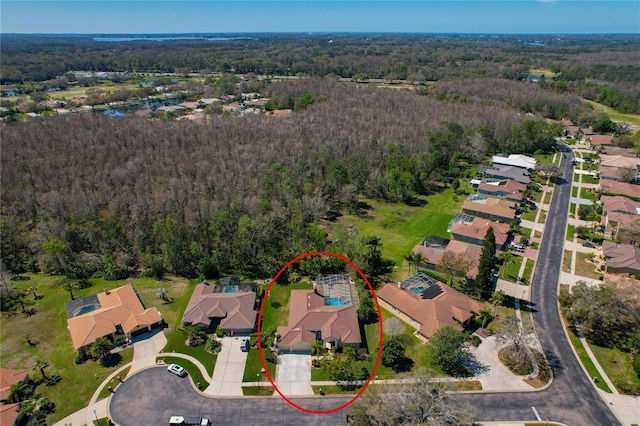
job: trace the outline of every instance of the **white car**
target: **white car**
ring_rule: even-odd
[[[182,377],[186,376],[187,373],[185,369],[179,365],[175,364],[171,364],[167,367],[168,371],[178,376]]]

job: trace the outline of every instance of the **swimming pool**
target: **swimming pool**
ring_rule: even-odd
[[[224,291],[226,293],[234,293],[238,292],[238,286],[236,285],[227,285],[229,286],[225,286]]]
[[[77,316],[83,315],[91,312],[94,311],[99,308],[99,306],[93,305],[88,305],[81,307],[77,312],[76,310],[74,317]]]
[[[330,297],[326,297],[325,300],[325,305],[328,306],[348,306],[349,304],[349,299],[345,297],[339,298]]]
[[[415,294],[419,294],[423,292],[426,288],[424,287],[415,287],[411,289]]]

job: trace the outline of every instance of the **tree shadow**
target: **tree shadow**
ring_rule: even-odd
[[[46,386],[53,386],[60,382],[62,379],[60,375],[56,374],[52,375],[46,377],[48,378],[42,380]]]
[[[474,376],[478,376],[489,371],[489,366],[480,363],[472,353],[467,361],[464,365],[469,372]]]
[[[29,309],[25,309],[22,313],[24,317],[30,317],[36,314],[37,313],[37,309],[35,308],[31,308]]]
[[[103,367],[108,368],[116,366],[121,363],[123,358],[121,354],[119,353],[113,353],[109,355],[100,363]]]
[[[414,365],[414,361],[410,358],[405,356],[397,364],[392,367],[393,371],[397,373],[406,372],[410,371]]]
[[[421,198],[415,197],[410,197],[405,200],[405,204],[408,206],[417,207],[423,207],[427,205],[428,201]]]

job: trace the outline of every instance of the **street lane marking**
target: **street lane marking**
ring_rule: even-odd
[[[535,407],[531,407],[538,421],[541,421],[542,420],[537,411]]]

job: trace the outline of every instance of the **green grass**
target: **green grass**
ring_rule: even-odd
[[[183,367],[187,371],[193,382],[195,386],[200,382],[200,390],[206,389],[209,384],[208,380],[203,376],[199,368],[194,364],[190,361],[182,358],[177,357],[165,356],[159,356],[155,359],[164,361],[166,365],[173,364],[177,364]]]
[[[244,397],[245,396],[272,396],[275,392],[273,387],[269,386],[249,386],[245,387],[242,387]]]
[[[268,382],[267,374],[260,371],[263,369],[258,349],[250,348],[247,357],[243,378],[243,382],[257,382],[259,381]],[[269,362],[265,362],[270,376],[274,381],[276,378],[276,364]]]
[[[520,227],[519,234],[528,237],[530,237],[533,231],[532,229],[524,227]]]
[[[521,219],[524,220],[531,221],[531,222],[535,221],[535,218],[537,213],[537,209],[529,209],[527,212],[521,215]]]
[[[580,178],[582,174],[576,173],[574,173],[573,178],[573,182],[580,182]]]
[[[603,272],[595,272],[596,267],[594,264],[585,262],[589,254],[589,253],[578,252],[577,255],[576,265],[576,269],[575,273],[581,276],[594,279],[599,279]]]
[[[541,202],[543,196],[543,192],[541,191],[534,191],[531,198],[536,202]]]
[[[541,232],[536,230],[535,232],[534,230],[534,238],[540,238],[542,237],[542,233]]]
[[[540,214],[538,218],[538,223],[540,223],[544,224],[546,221],[547,216],[547,212],[545,210],[541,210]]]
[[[99,400],[103,399],[107,397],[112,393],[109,389],[109,386],[111,386],[112,390],[115,390],[117,386],[121,383],[118,379],[119,375],[123,382],[128,373],[131,367],[127,367],[115,377],[110,380],[103,388],[99,394],[97,399]]]
[[[571,216],[575,218],[576,210],[576,204],[571,202],[569,212]]]
[[[277,330],[277,326],[283,326],[288,325],[289,307],[289,303],[291,291],[301,289],[312,290],[312,285],[307,282],[298,282],[284,286],[276,284],[272,285],[266,298],[263,311],[261,333],[268,333]]]
[[[393,204],[370,201],[372,208],[364,216],[352,215],[346,215],[339,220],[342,224],[355,225],[359,230],[360,235],[369,236],[375,235],[380,237],[383,244],[382,256],[392,259],[402,272],[407,268],[402,266],[405,261],[404,256],[410,253],[415,245],[421,242],[426,235],[433,235],[445,238],[450,238],[447,228],[448,223],[455,214],[460,213],[462,204],[466,198],[466,195],[456,195],[452,189],[447,189],[439,193],[420,198],[427,201],[426,206],[408,206],[401,204]]]
[[[574,197],[578,198],[578,193],[580,188],[576,186],[574,186],[573,188],[572,186],[572,191],[571,196]]]
[[[617,348],[606,348],[590,344],[590,347],[600,365],[620,393],[629,393],[631,391],[640,389],[640,379],[635,372],[633,368],[630,354],[622,351]]]
[[[523,258],[517,255],[513,260],[509,262],[505,265],[501,266],[499,273],[499,278],[515,283],[519,275],[519,271],[522,263]]]
[[[552,78],[556,76],[556,73],[555,73],[549,69],[545,68],[532,68],[530,69],[529,70],[529,74],[532,75],[541,76],[541,75],[547,78]]]
[[[530,284],[535,262],[531,259],[527,259],[525,267],[522,278],[524,283]]]
[[[197,346],[187,346],[185,343],[188,337],[188,333],[183,331],[173,330],[165,333],[167,340],[167,345],[163,348],[163,352],[177,352],[192,356],[202,363],[205,367],[210,376],[211,374],[212,376],[215,365],[218,356],[205,351],[205,345],[204,344]]]
[[[587,371],[590,378],[599,377],[600,375],[598,371],[593,363],[591,359],[588,355],[582,343],[576,334],[574,328],[571,326],[567,327],[570,340],[581,362]],[[608,393],[611,393],[611,388],[601,379],[594,383],[597,387]],[[565,321],[565,327],[567,326],[566,321]]]
[[[552,153],[548,153],[544,154],[534,154],[533,157],[537,160],[538,164],[543,163],[551,163],[553,162],[554,154]]]
[[[3,315],[0,336],[1,355],[0,364],[2,368],[30,369],[37,359],[45,359],[50,365],[45,371],[49,375],[60,375],[60,381],[52,386],[39,385],[37,389],[38,393],[56,403],[56,412],[47,417],[47,423],[54,423],[88,404],[91,397],[102,381],[115,370],[132,360],[133,354],[132,348],[121,351],[104,366],[94,361],[88,361],[79,365],[73,364],[75,353],[67,326],[67,315],[64,304],[70,300],[68,292],[50,286],[61,278],[42,274],[28,274],[29,280],[11,282],[14,287],[23,291],[32,286],[38,286],[39,300],[33,300],[33,296],[27,296],[27,309],[35,309],[35,315],[25,316],[19,312],[14,315]],[[77,298],[102,291],[102,286],[95,285],[73,293]],[[27,343],[27,339],[37,343],[35,347],[30,347]],[[40,373],[31,373],[32,378],[39,379]],[[110,288],[116,287],[112,283]]]
[[[329,386],[312,386],[315,395],[320,395],[321,390],[325,395],[333,395],[337,394],[342,395],[353,395],[357,394],[360,390],[359,388],[355,390],[342,390],[339,386],[331,385]]]
[[[591,191],[586,189],[582,189],[581,194],[581,198],[589,200],[595,200],[597,197],[597,192],[595,191]]]
[[[566,272],[570,272],[572,256],[573,251],[565,250],[563,256],[562,271]]]
[[[592,184],[597,184],[599,183],[599,179],[589,174],[583,174],[582,177],[582,181],[583,183]]]
[[[568,225],[567,230],[566,239],[569,241],[573,241],[575,232],[575,225]]]
[[[599,111],[606,112],[612,121],[623,121],[629,123],[629,124],[640,125],[640,114],[634,114],[622,113],[608,106],[603,105],[589,100],[584,99],[582,100],[586,102],[593,106],[595,110]]]

